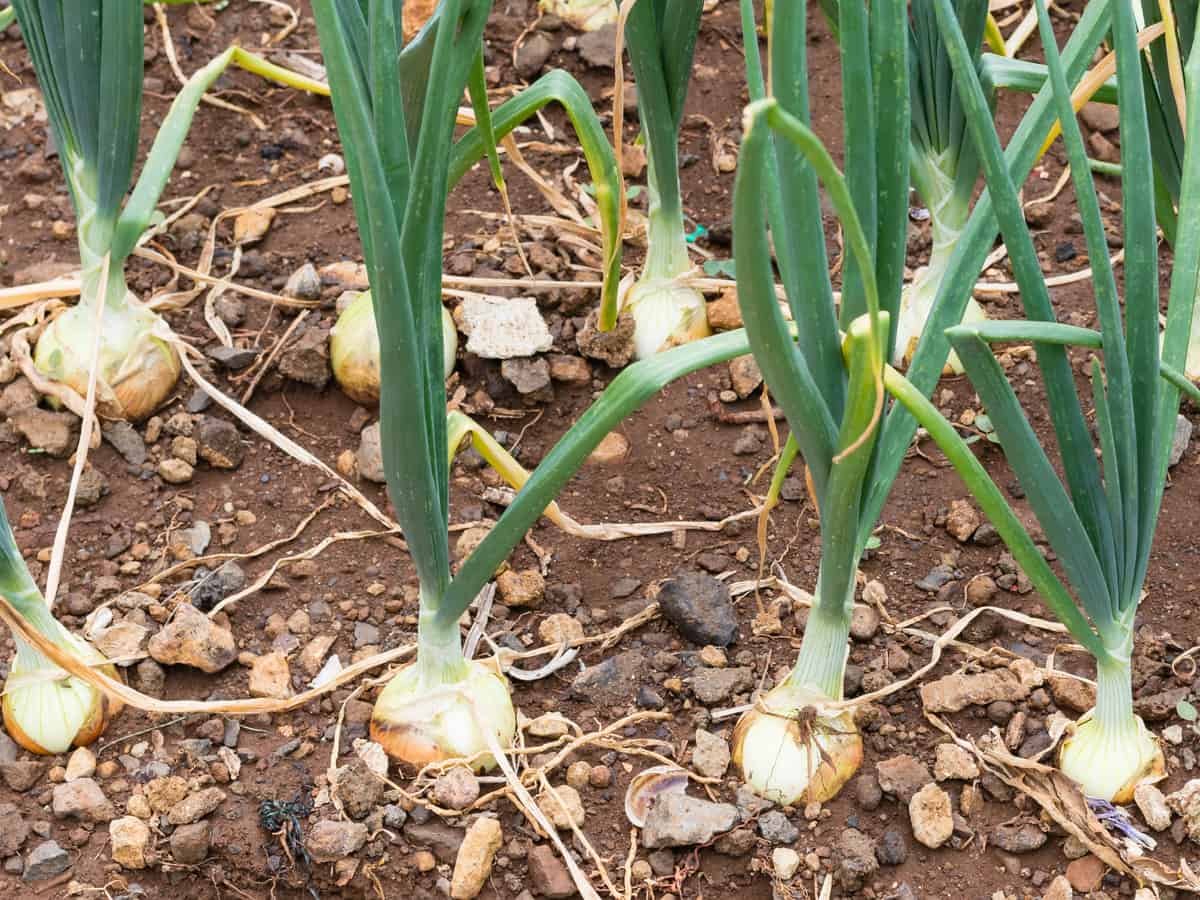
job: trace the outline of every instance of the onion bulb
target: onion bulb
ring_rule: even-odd
[[[828,801],[834,797],[859,768],[863,757],[862,741],[850,712],[824,709],[829,699],[813,688],[784,683],[761,697],[756,707],[743,714],[734,730],[732,740],[732,760],[741,770],[743,780],[756,794],[781,805]]]
[[[382,746],[389,756],[401,763],[417,767],[451,758],[471,759],[475,771],[489,770],[496,765],[483,729],[487,729],[501,747],[511,747],[516,731],[516,717],[506,680],[485,662],[468,661],[463,679],[430,689],[421,683],[420,665],[415,663],[403,668],[385,687],[375,704],[370,726],[371,739]]]
[[[380,345],[370,291],[358,294],[341,313],[330,335],[330,356],[334,375],[345,393],[357,402],[364,404],[377,404],[380,396]],[[457,331],[449,311],[443,305],[442,310],[444,377],[448,378],[453,370],[457,352]]]
[[[623,305],[632,315],[635,324],[634,341],[636,358],[645,359],[671,347],[709,336],[711,332],[708,321],[706,304],[701,294],[674,278],[645,277],[634,284],[625,294]]]
[[[91,744],[101,735],[120,708],[119,704],[85,681],[67,673],[18,637],[18,651],[5,684],[2,708],[5,728],[15,741],[32,753],[47,755],[64,753],[71,748]],[[105,659],[96,649],[58,625],[53,639],[56,644],[91,664],[102,663]],[[103,666],[104,673],[116,679],[115,666]]]
[[[171,345],[153,333],[159,316],[141,304],[132,293],[126,292],[124,302],[106,302],[102,317],[97,388],[97,410],[102,417],[139,421],[149,417],[170,395],[179,377],[180,361]],[[81,396],[86,396],[95,330],[95,309],[91,304],[82,302],[56,317],[46,328],[38,340],[34,356],[35,367],[44,376],[67,386]]]
[[[1157,780],[1165,771],[1164,754],[1158,741],[1139,717],[1134,715],[1126,728],[1106,728],[1089,712],[1072,726],[1059,748],[1058,763],[1061,770],[1080,785],[1086,796],[1105,800],[1118,805],[1132,802],[1135,788],[1145,780]]]

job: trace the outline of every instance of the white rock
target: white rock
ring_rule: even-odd
[[[1043,896],[1043,900],[1073,900],[1073,889],[1068,879],[1062,875],[1058,875],[1052,881]]]
[[[82,778],[90,778],[96,771],[96,759],[92,751],[85,747],[79,747],[71,755],[68,760],[65,772],[65,780],[69,782]]]
[[[531,356],[552,348],[553,338],[532,297],[507,299],[484,297],[468,297],[460,304],[458,315],[460,327],[468,336],[466,351],[482,358],[505,359]]]
[[[355,753],[367,766],[372,772],[381,777],[386,777],[388,769],[388,759],[384,750],[380,744],[361,738],[354,739],[353,748]]]
[[[131,816],[126,816],[109,822],[109,831],[112,859],[124,868],[135,870],[144,869],[147,864],[147,853],[151,835],[148,825],[138,818]]]
[[[795,850],[785,847],[776,847],[772,853],[772,861],[775,874],[783,881],[790,880],[795,874],[799,867],[801,860],[799,855]]]
[[[501,847],[503,839],[500,823],[495,818],[481,817],[473,822],[467,830],[457,855],[452,878],[450,895],[453,900],[473,900],[483,888],[491,872],[496,851]]]
[[[1162,831],[1170,827],[1172,819],[1165,797],[1155,785],[1148,783],[1141,783],[1135,788],[1134,797],[1135,802],[1148,825],[1156,831]]]
[[[909,812],[914,838],[924,846],[935,849],[943,845],[953,835],[953,819],[949,795],[934,783],[928,783],[915,794],[909,804]]]
[[[939,782],[950,780],[958,780],[969,781],[980,776],[980,771],[974,758],[967,750],[955,744],[939,744],[936,748],[936,758],[934,766],[934,777]]]

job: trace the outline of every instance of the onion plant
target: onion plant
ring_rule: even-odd
[[[71,747],[90,744],[101,735],[120,706],[84,680],[69,675],[20,637],[14,637],[16,649],[3,689],[3,720],[8,733],[22,746],[35,754],[62,754]],[[32,578],[18,548],[2,502],[0,502],[0,593],[33,629],[55,644],[92,665],[104,665],[104,657],[93,647],[69,632],[54,616]],[[106,675],[116,678],[115,668],[105,665]]]
[[[746,713],[734,732],[734,755],[748,784],[759,793],[785,803],[828,799],[849,779],[861,757],[861,744],[849,716],[827,702],[841,699],[856,571],[917,425],[911,413],[899,404],[883,409],[877,425],[872,342],[862,336],[878,307],[879,357],[888,359],[895,345],[894,324],[903,284],[909,169],[909,66],[904,1],[873,2],[869,14],[861,0],[848,0],[837,7],[845,118],[846,175],[843,180],[808,127],[805,16],[776,16],[767,23],[773,97],[767,98],[757,52],[747,54],[751,98],[735,190],[734,234],[739,300],[754,354],[791,427],[781,466],[802,452],[821,519],[821,557],[817,583],[798,659],[789,676]],[[912,393],[920,398],[933,392],[950,350],[944,330],[961,319],[980,268],[997,234],[994,209],[987,191],[977,201],[948,266],[908,371]],[[1012,138],[1004,164],[1023,182],[1055,115],[1048,89],[1037,96]],[[819,175],[841,219],[849,253],[844,270],[840,312],[834,305],[817,186]],[[1086,7],[1065,53],[1068,72],[1077,79],[1108,28],[1107,0],[1097,0]],[[776,303],[771,247],[797,330],[793,341]],[[752,4],[742,0],[743,33],[754,34]],[[846,356],[860,363],[842,368],[842,331],[848,332]]]
[[[900,366],[911,357],[955,248],[968,219],[975,185],[979,175],[979,162],[967,133],[962,107],[954,88],[947,58],[936,23],[932,0],[913,0],[910,18],[910,44],[912,125],[911,180],[929,212],[932,242],[929,263],[917,271],[901,297],[892,363]],[[957,0],[955,5],[967,43],[978,59],[988,13],[986,0]],[[982,307],[971,297],[962,320],[975,321],[985,318]],[[962,370],[952,353],[949,366],[958,373]]]
[[[313,6],[349,175],[381,344],[381,446],[388,490],[416,570],[420,594],[417,658],[386,685],[375,704],[370,731],[394,759],[414,765],[451,757],[464,757],[480,768],[493,763],[490,747],[510,744],[517,722],[504,677],[491,665],[464,658],[459,621],[493,573],[604,436],[669,381],[694,370],[749,351],[744,331],[729,332],[668,351],[626,368],[545,457],[492,530],[452,576],[448,540],[450,447],[444,390],[441,315],[441,251],[447,189],[453,178],[453,137],[457,105],[478,52],[491,0],[443,0],[419,40],[430,41],[429,65],[394,89],[402,53],[401,0],[315,0]]]
[[[1128,2],[1111,3],[1120,111],[1125,262],[1123,310],[1109,257],[1100,208],[1070,98],[1069,83],[1042,0],[1037,1],[1046,60],[1092,264],[1098,332],[1057,323],[1030,233],[1025,227],[1015,182],[1007,173],[981,90],[949,0],[937,0],[937,16],[954,65],[955,77],[1020,289],[1027,321],[958,325],[947,332],[994,426],[999,443],[1062,567],[1063,580],[1050,569],[1000,492],[954,431],[919,393],[892,377],[890,384],[941,445],[1053,612],[1097,662],[1096,707],[1081,717],[1059,750],[1059,765],[1090,796],[1127,803],[1139,781],[1162,772],[1163,756],[1157,741],[1133,711],[1130,667],[1135,621],[1163,493],[1181,386],[1194,390],[1178,372],[1184,360],[1200,261],[1200,156],[1186,152],[1181,167],[1179,215],[1165,336],[1159,352],[1159,284],[1149,126],[1132,8]],[[1011,340],[1034,342],[1063,474],[1061,480],[989,345]],[[1101,350],[1102,359],[1092,358],[1090,392],[1099,447],[1094,446],[1066,348],[1073,345]],[[1194,98],[1200,87],[1200,56],[1187,67],[1188,88]],[[1200,128],[1200,103],[1187,108],[1187,127]]]
[[[625,27],[625,37],[637,88],[638,107],[646,153],[648,210],[647,249],[642,270],[623,295],[622,308],[628,310],[635,321],[634,338],[636,356],[643,359],[665,348],[710,334],[704,298],[684,280],[691,270],[680,186],[678,144],[703,4],[702,0],[642,0],[631,7]],[[615,308],[602,309],[602,328],[615,321]],[[619,141],[621,123],[613,123]]]
[[[453,144],[448,182],[450,190],[484,155],[490,159],[493,179],[503,191],[504,185],[495,144],[552,101],[562,105],[574,127],[591,174],[603,245],[604,267],[601,306],[615,307],[620,273],[620,180],[615,156],[586,92],[568,72],[554,69],[492,111],[488,105],[481,53],[472,68],[470,83],[477,123]],[[352,301],[341,314],[331,334],[330,351],[333,373],[345,392],[359,403],[377,403],[380,391],[380,352],[370,292],[364,292]],[[427,66],[433,31],[422,32],[400,54],[400,80],[411,83],[419,78],[423,67]],[[446,378],[453,369],[457,348],[457,332],[448,311],[443,309],[443,346]]]
[[[156,136],[141,173],[128,198],[138,146],[143,78],[143,37],[141,4],[42,0],[15,0],[13,6],[35,69],[76,216],[82,286],[79,303],[63,312],[45,328],[35,348],[34,363],[40,374],[81,396],[86,393],[93,332],[99,314],[102,334],[96,399],[100,413],[107,417],[138,420],[147,416],[169,396],[181,369],[173,347],[157,333],[159,320],[126,286],[124,265],[151,219],[174,165],[199,100],[240,51],[232,47],[195,73],[178,94]],[[270,78],[287,71],[259,60]],[[105,257],[109,257],[107,280],[103,277]]]

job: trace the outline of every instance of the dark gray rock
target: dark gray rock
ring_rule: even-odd
[[[772,810],[762,815],[758,821],[758,830],[762,837],[773,844],[785,845],[794,843],[799,838],[799,830],[787,817],[784,813],[778,810]]]
[[[678,576],[664,583],[657,598],[663,615],[689,640],[700,645],[728,646],[737,636],[737,618],[728,587],[723,583],[704,573],[695,572]]]
[[[875,843],[868,835],[854,828],[845,828],[836,845],[834,854],[836,863],[835,878],[846,892],[856,892],[862,889],[878,871],[879,865],[876,855]]]
[[[876,847],[876,858],[881,865],[896,866],[904,863],[908,855],[908,846],[904,835],[898,830],[893,828],[885,831]]]
[[[634,699],[648,668],[645,657],[639,651],[625,651],[588,668],[576,676],[572,684],[572,692],[577,698],[603,704],[628,703]]]
[[[31,851],[26,859],[23,876],[23,880],[28,882],[48,879],[63,873],[71,866],[70,855],[56,841],[50,840],[40,844]]]

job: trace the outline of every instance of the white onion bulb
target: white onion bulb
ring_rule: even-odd
[[[861,765],[863,754],[862,741],[850,711],[825,711],[829,699],[811,688],[796,687],[786,682],[762,697],[756,707],[744,713],[734,730],[732,741],[732,760],[740,768],[744,782],[757,794],[781,805],[827,801],[835,796]]]
[[[466,662],[467,672],[462,681],[428,690],[421,684],[418,664],[412,664],[400,671],[383,690],[375,704],[370,727],[371,739],[382,745],[389,756],[400,762],[416,767],[451,758],[474,758],[473,767],[478,771],[488,770],[496,765],[483,729],[491,732],[500,747],[511,747],[516,731],[516,717],[506,680],[484,662]]]
[[[1099,721],[1089,713],[1080,718],[1060,746],[1058,760],[1060,769],[1080,785],[1085,795],[1119,804],[1131,803],[1135,787],[1144,780],[1156,780],[1165,770],[1165,760],[1160,744],[1141,719],[1135,716],[1129,728],[1116,733],[1102,729]]]
[[[104,417],[140,421],[150,416],[172,393],[181,369],[175,349],[152,332],[160,317],[140,303],[132,293],[127,293],[124,305],[107,304],[102,314],[96,410]],[[95,309],[81,303],[68,309],[48,325],[38,340],[34,354],[34,364],[42,375],[66,385],[81,396],[86,396],[95,330]]]
[[[119,705],[88,683],[63,671],[18,638],[18,655],[14,657],[4,689],[3,718],[6,729],[15,741],[30,752],[47,755],[64,753],[72,747],[90,744],[102,734],[111,718],[119,711]],[[90,664],[103,661],[104,657],[90,645],[62,629],[55,642]],[[112,677],[117,677],[114,667],[106,666],[103,670]]]
[[[357,402],[368,405],[378,403],[380,395],[380,345],[370,291],[358,294],[342,312],[330,334],[330,357],[334,375],[345,393]],[[444,377],[448,378],[454,369],[458,344],[457,331],[449,311],[443,305],[442,313]]]

